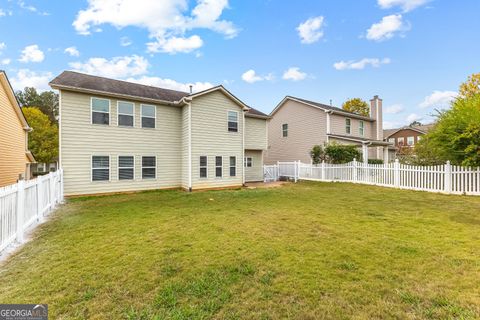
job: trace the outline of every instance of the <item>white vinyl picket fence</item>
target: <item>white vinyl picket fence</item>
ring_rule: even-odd
[[[55,207],[59,203],[63,201],[63,174],[62,169],[58,171],[26,181],[21,180],[16,184],[0,188],[0,252],[15,241],[22,243],[24,239],[25,232],[37,226]]]
[[[405,189],[454,194],[480,195],[480,168],[473,168],[457,166],[452,166],[448,161],[445,165],[431,166],[414,166],[401,164],[397,161],[386,164],[367,164],[354,160],[353,162],[342,164],[329,164],[324,162],[319,165],[305,164],[299,161],[287,162],[279,162],[275,165],[264,166],[265,181],[275,181],[283,177],[295,180],[332,181],[358,183]],[[275,172],[274,177],[270,172]]]

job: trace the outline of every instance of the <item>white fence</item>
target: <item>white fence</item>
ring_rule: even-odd
[[[401,164],[396,160],[395,162],[386,164],[367,164],[360,162],[355,161],[345,164],[331,164],[323,163],[319,165],[304,164],[299,161],[289,162],[279,162],[275,165],[268,166],[264,166],[265,177],[265,181],[277,180],[281,177],[286,177],[296,180],[333,181],[357,183],[375,185],[405,189],[447,193],[452,194],[480,195],[480,168],[471,168],[467,167],[453,166],[448,162],[444,165],[434,166],[413,166]],[[270,172],[276,172],[276,176],[272,177]]]
[[[22,243],[26,231],[33,228],[41,222],[45,216],[53,210],[58,203],[63,201],[63,176],[62,169],[58,171],[26,181],[20,181],[16,184],[0,188],[0,252],[15,241]]]

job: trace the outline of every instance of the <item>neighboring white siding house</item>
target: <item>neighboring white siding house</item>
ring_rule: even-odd
[[[358,146],[364,155],[364,161],[371,159],[383,159],[388,161],[388,142],[383,141],[382,116],[382,100],[376,96],[371,100],[370,117],[366,117],[334,107],[303,99],[286,96],[272,112],[268,124],[268,146],[264,156],[265,164],[272,164],[278,161],[295,161],[310,162],[310,152],[313,146],[333,142],[341,144],[352,144]]]
[[[198,93],[191,94],[87,75],[74,72],[64,72],[50,83],[51,87],[60,91],[60,165],[64,170],[65,195],[92,194],[181,187],[188,190],[210,188],[242,186],[246,181],[262,179],[264,173],[246,175],[244,171],[245,141],[260,155],[266,147],[266,115],[247,106],[221,86]],[[255,123],[250,131],[245,125],[251,119]],[[257,166],[264,166],[257,154]]]

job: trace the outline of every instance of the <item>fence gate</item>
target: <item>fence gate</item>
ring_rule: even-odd
[[[266,182],[277,181],[278,179],[278,166],[276,165],[264,165],[264,181]]]

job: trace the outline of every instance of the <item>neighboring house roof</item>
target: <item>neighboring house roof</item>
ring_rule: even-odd
[[[271,118],[281,107],[288,100],[296,101],[325,111],[329,111],[336,114],[343,115],[343,116],[372,122],[377,120],[370,117],[363,116],[352,112],[346,111],[340,108],[320,103],[313,101],[300,98],[291,96],[286,96],[275,108],[270,114]]]
[[[332,134],[327,134],[328,138],[329,137],[340,139],[343,140],[352,141],[364,144],[379,145],[384,146],[388,146],[392,145],[392,143],[384,141],[359,137],[348,136],[344,135]]]
[[[184,98],[194,98],[213,91],[220,90],[235,101],[245,109],[248,116],[268,118],[267,115],[246,105],[222,86],[217,86],[197,93],[191,94],[185,92],[167,89],[119,80],[85,74],[72,71],[64,71],[49,83],[52,88],[82,92],[87,93],[93,93],[114,96],[119,98],[123,98],[172,105],[181,105]]]
[[[399,128],[392,129],[388,129],[384,130],[384,138],[387,139],[396,133],[403,130],[412,130],[422,134],[426,134],[429,130],[433,128],[434,124],[428,124],[426,125],[410,126],[406,126]]]

